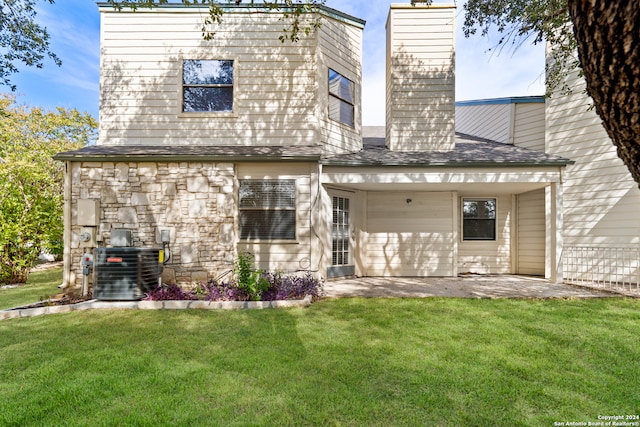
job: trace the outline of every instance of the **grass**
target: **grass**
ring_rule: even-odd
[[[60,293],[58,287],[62,282],[62,268],[60,268],[37,271],[30,274],[27,283],[16,288],[12,288],[0,287],[0,310],[33,303]]]
[[[550,426],[557,422],[596,422],[598,415],[638,414],[640,406],[640,345],[640,300],[618,298],[579,300],[487,300],[434,298],[430,299],[346,299],[321,301],[306,309],[239,311],[93,311],[0,321],[0,426],[214,425],[459,426]]]

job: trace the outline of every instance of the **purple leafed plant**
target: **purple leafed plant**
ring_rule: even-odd
[[[210,279],[208,282],[199,284],[192,289],[185,289],[177,285],[163,285],[146,294],[144,300],[150,301],[183,300],[228,301],[247,301],[253,299],[233,281],[219,282]],[[267,273],[263,275],[269,283],[269,287],[261,294],[261,300],[266,301],[300,299],[310,295],[315,298],[321,297],[323,291],[321,282],[308,273],[303,276],[293,275],[285,275],[278,273]]]
[[[151,301],[178,300],[194,300],[198,299],[196,294],[195,294],[194,290],[186,290],[177,285],[160,285],[162,286],[157,286],[154,290],[146,294],[144,300]]]
[[[242,290],[238,288],[234,282],[224,282],[218,283],[213,280],[209,280],[204,286],[206,290],[204,299],[207,301],[245,301],[251,299]]]
[[[291,275],[286,276],[275,273],[267,273],[266,277],[271,286],[262,294],[262,300],[266,301],[275,300],[300,299],[305,297],[306,295],[310,295],[315,298],[322,296],[322,285],[320,281],[308,273],[303,276]]]

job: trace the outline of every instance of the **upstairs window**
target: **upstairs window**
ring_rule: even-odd
[[[463,240],[496,240],[496,199],[463,199]]]
[[[289,240],[296,240],[296,187],[295,180],[241,180],[239,190],[239,229],[240,239]]]
[[[338,121],[351,127],[354,127],[354,110],[355,86],[353,82],[332,69],[329,69],[329,115],[330,119]]]
[[[182,112],[233,112],[234,60],[183,60],[182,85]]]

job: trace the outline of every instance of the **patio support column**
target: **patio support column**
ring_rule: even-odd
[[[563,194],[561,182],[553,182],[545,188],[545,216],[546,220],[545,257],[545,278],[555,283],[561,283],[563,280],[562,256],[563,242]]]

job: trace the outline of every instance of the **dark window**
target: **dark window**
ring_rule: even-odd
[[[329,68],[329,115],[330,119],[335,120],[350,126],[354,127],[354,96],[355,87],[354,83],[350,80],[333,70]]]
[[[183,112],[229,112],[233,111],[234,60],[183,60],[183,76],[182,80],[183,88]]]
[[[463,240],[496,240],[496,199],[463,199]]]
[[[239,233],[241,239],[295,240],[296,218],[296,189],[295,180],[241,180],[239,191]]]

